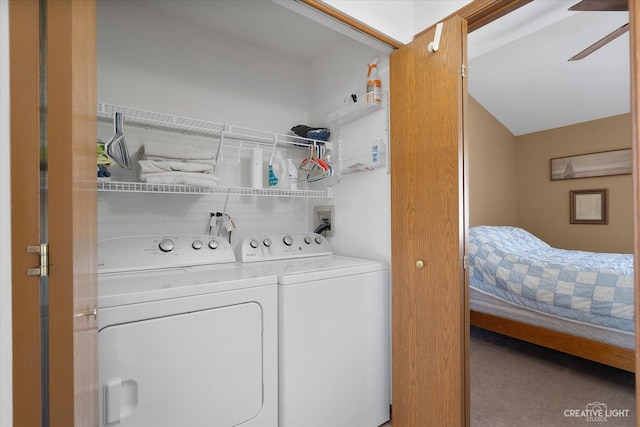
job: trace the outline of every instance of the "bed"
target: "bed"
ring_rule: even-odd
[[[470,228],[469,241],[470,324],[479,327],[635,373],[635,364],[633,255],[573,251],[554,248],[521,228],[502,226],[480,226]]]

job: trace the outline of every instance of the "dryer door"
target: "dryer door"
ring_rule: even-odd
[[[262,380],[262,308],[255,301],[235,305],[109,326],[99,331],[99,373],[101,389],[100,426],[217,427],[235,426],[257,416],[261,410],[263,401]]]

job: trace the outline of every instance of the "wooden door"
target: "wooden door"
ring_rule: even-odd
[[[634,190],[634,269],[636,273],[634,278],[635,298],[635,335],[636,361],[635,365],[636,379],[636,396],[637,414],[640,414],[640,382],[637,377],[640,372],[640,335],[640,316],[637,315],[640,311],[640,274],[636,274],[640,271],[640,127],[640,42],[640,8],[637,2],[629,0],[629,7],[630,36],[631,92],[632,148],[633,154],[632,158],[633,168]]]
[[[456,426],[468,424],[468,308],[463,265],[465,230],[463,113],[466,102],[466,85],[463,75],[467,28],[465,20],[455,16],[444,21],[439,48],[436,52],[428,52],[428,45],[435,37],[435,27],[422,33],[409,44],[392,53],[390,58],[391,146],[392,261],[393,422],[393,427]]]
[[[14,361],[14,425],[19,426],[97,426],[97,319],[90,314],[96,305],[97,286],[96,273],[96,185],[95,4],[95,0],[22,0],[10,3],[11,46],[12,186],[13,311]],[[26,246],[48,243],[49,271],[45,279],[26,275],[26,269],[38,264],[38,256],[26,253]],[[39,169],[46,170],[47,180],[39,179]]]
[[[94,0],[47,0],[47,119],[49,182],[48,198],[50,271],[49,276],[49,415],[51,427],[85,426],[97,426],[98,416],[97,316],[92,315],[97,306],[97,253],[96,121],[96,5]]]
[[[37,265],[39,260],[38,256],[27,252],[27,246],[40,244],[39,142],[40,138],[39,29],[39,6],[37,0],[9,1],[10,44],[11,181],[12,249],[12,314],[13,356],[13,417],[15,426],[40,426],[43,406],[40,397],[42,393],[40,301],[40,277],[27,275],[27,270]]]

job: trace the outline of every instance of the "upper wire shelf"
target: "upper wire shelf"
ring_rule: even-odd
[[[130,126],[180,134],[190,136],[214,138],[220,141],[220,147],[229,144],[253,143],[259,145],[266,145],[274,150],[276,146],[302,147],[306,148],[327,142],[292,135],[288,135],[199,120],[127,107],[104,103],[97,103],[97,119],[102,122],[113,123],[116,112],[121,114],[125,128]],[[186,194],[217,194],[271,196],[332,198],[332,187],[325,190],[298,190],[265,188],[225,187],[208,188],[185,185],[171,184],[155,184],[139,182],[107,181],[98,181],[98,191],[112,192],[161,193]]]
[[[193,136],[210,137],[218,138],[224,142],[232,141],[271,145],[282,145],[302,147],[308,147],[314,144],[325,144],[326,142],[293,135],[282,134],[195,119],[137,109],[105,103],[97,103],[97,117],[99,121],[113,123],[115,113],[121,113],[124,119],[125,126],[132,126]]]

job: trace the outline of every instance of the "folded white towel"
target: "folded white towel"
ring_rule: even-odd
[[[215,159],[215,151],[212,149],[207,149],[198,147],[168,143],[153,141],[146,142],[141,146],[139,154],[142,159],[143,154],[147,159],[152,158],[195,160],[211,160]]]
[[[155,156],[144,155],[143,153],[139,155],[139,159],[147,160],[151,160],[161,162],[174,162],[193,163],[204,164],[212,166],[216,166],[216,160],[212,159],[178,159]]]
[[[182,172],[177,171],[173,172],[141,173],[140,176],[141,181],[153,184],[165,184],[188,185],[200,187],[211,188],[217,187],[219,179],[216,175],[193,172]]]
[[[207,174],[212,174],[214,170],[213,165],[205,163],[194,162],[174,161],[144,160],[139,160],[139,164],[141,169],[141,173],[150,173],[174,171],[191,172],[197,172]]]

